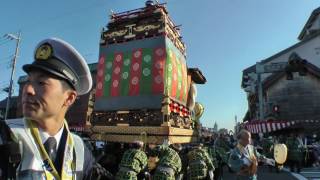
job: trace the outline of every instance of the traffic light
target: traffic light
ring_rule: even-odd
[[[273,106],[272,110],[274,114],[279,115],[280,111],[280,109],[279,105],[273,105]]]

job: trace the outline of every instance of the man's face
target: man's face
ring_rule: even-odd
[[[42,72],[38,71],[33,71],[28,74],[28,78],[26,83],[24,86],[22,96],[22,104],[23,114],[25,118],[29,118],[36,121],[42,121],[49,118],[57,118],[62,115],[64,116],[65,111],[63,107],[66,100],[68,96],[67,91],[63,89],[62,83],[58,80]]]
[[[251,143],[251,134],[249,133],[243,133],[240,140],[241,140],[241,144],[244,146],[246,146]]]

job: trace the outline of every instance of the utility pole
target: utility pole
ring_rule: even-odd
[[[264,119],[263,104],[263,92],[262,87],[261,76],[264,72],[263,71],[263,64],[262,66],[261,62],[257,62],[256,65],[257,82],[258,94],[258,111],[259,111],[258,113],[259,117],[258,115],[259,120],[263,120]]]
[[[256,65],[257,80],[258,90],[258,95],[259,109],[258,107],[259,111],[259,120],[263,120],[264,118],[263,97],[263,92],[262,87],[261,76],[263,72],[263,65],[259,62],[257,62]]]
[[[13,85],[13,81],[15,70],[16,62],[19,51],[19,46],[21,38],[21,31],[20,33],[19,31],[18,36],[11,34],[6,34],[5,37],[11,40],[16,40],[16,47],[14,57],[12,62],[12,66],[10,82],[8,95],[7,100],[5,116],[5,120],[7,119],[9,111],[10,101],[12,94]]]

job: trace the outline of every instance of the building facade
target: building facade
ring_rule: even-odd
[[[279,66],[278,71],[273,72],[265,71],[267,73],[261,73],[256,64],[249,67],[243,70],[242,87],[247,94],[248,106],[248,110],[243,120],[245,122],[269,121],[267,120],[284,122],[293,121],[308,121],[316,122],[320,120],[320,93],[320,78],[319,74],[320,70],[320,25],[320,8],[314,10],[302,30],[298,38],[299,42],[260,62],[259,66],[265,70],[271,67]],[[259,99],[259,84],[261,83],[261,95]],[[258,78],[258,71],[261,79]],[[263,113],[259,113],[261,108]],[[281,128],[286,128],[281,126]]]

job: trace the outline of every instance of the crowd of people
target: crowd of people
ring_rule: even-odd
[[[280,172],[284,166],[293,172],[299,173],[303,167],[310,166],[319,167],[320,151],[319,142],[312,138],[307,138],[300,134],[292,134],[288,137],[284,136],[270,136],[264,137],[254,136],[251,142],[251,134],[247,131],[243,130],[236,136],[225,134],[214,134],[213,136],[204,138],[198,142],[185,145],[175,144],[152,145],[144,146],[140,140],[128,145],[119,143],[108,144],[97,150],[100,156],[99,161],[101,165],[111,172],[116,179],[128,179],[128,177],[133,175],[142,178],[148,179],[152,176],[152,179],[223,179],[223,172],[227,170],[239,177],[247,177],[251,175],[256,178],[258,164],[263,164],[266,159],[274,159],[274,144],[285,144],[288,150],[286,163],[282,164],[269,165],[270,172]],[[248,163],[242,156],[248,154]],[[114,148],[118,149],[117,153],[113,153]],[[101,158],[101,154],[106,155]],[[258,163],[253,166],[254,162]],[[255,157],[253,161],[251,157]]]
[[[204,138],[197,142],[183,145],[179,144],[166,144],[158,145],[148,144],[146,147],[142,141],[136,141],[132,143],[107,143],[103,146],[100,145],[93,150],[99,163],[112,174],[112,177],[116,179],[175,179],[222,179],[223,175],[223,167],[228,165],[229,152],[234,146],[236,142],[233,137],[227,134],[216,134],[213,136]]]
[[[270,136],[262,138],[257,138],[255,145],[264,154],[268,157],[273,157],[274,150],[273,148],[275,144],[286,144],[288,151],[287,160],[284,165],[288,167],[291,172],[295,172],[300,173],[302,168],[311,166],[315,167],[319,167],[320,151],[320,145],[316,135],[310,136],[306,136],[302,133],[289,133],[288,136],[281,135],[277,136]],[[279,168],[276,168],[277,172],[279,172]],[[282,167],[282,165],[279,166]],[[272,170],[272,168],[269,169]]]

